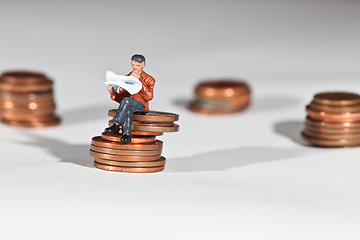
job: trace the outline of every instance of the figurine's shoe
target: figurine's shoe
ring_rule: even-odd
[[[108,133],[118,133],[119,131],[120,125],[114,123],[111,127],[106,128],[104,131]]]
[[[131,141],[131,136],[127,134],[124,134],[121,138],[121,142],[126,143],[130,143]]]

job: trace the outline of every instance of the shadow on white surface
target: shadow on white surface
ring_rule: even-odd
[[[252,98],[250,103],[250,107],[246,110],[253,111],[260,111],[287,108],[301,103],[300,100],[292,97],[280,96],[269,96],[271,97]],[[174,98],[173,103],[176,105],[180,107],[187,108],[193,100],[194,99],[192,99],[188,97],[179,97],[175,99]]]
[[[279,122],[274,125],[274,130],[276,133],[286,137],[290,139],[294,142],[303,145],[308,145],[302,140],[301,135],[301,133],[304,127],[304,121],[292,120],[289,120],[285,121]]]
[[[204,153],[189,157],[168,159],[166,166],[166,172],[184,172],[207,171],[219,171],[234,168],[243,167],[255,164],[265,164],[273,161],[284,160],[288,161],[294,158],[298,157],[307,153],[312,150],[307,149],[293,148],[282,148],[260,147],[241,147],[243,148],[230,149],[219,151],[215,151]]]
[[[92,121],[97,119],[101,119],[105,116],[107,115],[108,109],[110,109],[109,105],[97,105],[99,106],[94,106],[82,108],[74,109],[62,112],[61,115],[62,121],[63,119],[63,124],[74,124],[88,121]]]
[[[61,162],[73,163],[81,166],[93,168],[93,158],[89,154],[90,147],[90,143],[88,144],[75,144],[67,143],[63,141],[56,139],[46,137],[42,136],[28,135],[32,138],[32,142],[22,142],[21,144],[45,148],[43,149],[57,158],[59,158]]]

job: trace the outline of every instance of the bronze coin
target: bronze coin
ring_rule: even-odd
[[[97,168],[104,170],[118,172],[138,173],[148,173],[159,172],[163,170],[164,170],[164,166],[156,167],[139,168],[123,167],[109,166],[111,165],[102,164],[95,162],[94,161],[94,166]]]
[[[337,106],[323,105],[312,102],[310,105],[310,108],[316,111],[322,112],[333,113],[353,113],[360,112],[360,103],[359,105],[347,106],[346,107],[342,106]]]
[[[179,131],[179,125],[175,124],[172,125],[174,126],[167,127],[163,127],[151,124],[146,124],[140,125],[140,124],[138,125],[133,125],[133,129],[137,131],[141,131],[156,132],[175,132]]]
[[[146,143],[152,143],[156,141],[156,137],[154,136],[135,136],[133,135],[131,139],[131,143],[139,143],[137,144]],[[104,132],[102,134],[102,138],[109,141],[121,142],[121,137],[123,136],[120,134],[115,134]]]
[[[9,120],[2,118],[1,117],[1,122],[7,125],[26,128],[42,128],[54,126],[58,125],[60,123],[60,119],[58,118],[55,119],[51,121],[25,121]]]
[[[18,103],[10,101],[6,101],[2,102],[0,100],[0,108],[3,109],[13,109],[24,110],[28,109],[32,110],[39,109],[55,109],[55,103],[52,101],[51,101],[44,103],[33,103],[35,102],[27,103]]]
[[[245,82],[236,80],[230,80],[224,79],[222,80],[210,80],[202,82],[197,85],[195,89],[195,93],[197,96],[210,97],[232,97],[240,95],[247,94],[251,91],[249,87]]]
[[[179,115],[172,113],[163,112],[155,111],[149,111],[151,112],[141,113],[134,113],[133,115],[133,119],[134,121],[145,122],[173,122],[178,120],[179,119]],[[117,109],[112,109],[110,111],[109,109],[108,115],[111,117],[115,117]]]
[[[207,114],[219,115],[224,114],[228,114],[240,112],[247,108],[248,106],[249,105],[240,106],[235,108],[231,108],[217,109],[206,108],[195,103],[191,103],[189,106],[189,108],[190,110],[198,113]]]
[[[335,140],[339,140],[344,139],[353,140],[358,139],[360,142],[360,134],[331,134],[312,131],[310,129],[306,128],[304,131],[304,134],[308,135],[306,136],[322,139]]]
[[[230,97],[222,97],[204,96],[196,95],[196,97],[195,98],[201,101],[221,102],[231,102],[235,103],[242,104],[249,102],[251,98],[251,94],[249,93],[247,93],[242,95]]]
[[[352,147],[359,146],[360,144],[360,140],[358,139],[347,139],[333,140],[316,138],[306,135],[308,134],[302,133],[302,136],[304,140],[312,144],[312,145],[324,147]]]
[[[0,89],[1,91],[20,92],[33,92],[44,91],[48,91],[52,90],[52,86],[53,84],[52,82],[48,82],[36,84],[12,84],[4,82],[0,82]]]
[[[337,128],[319,127],[315,127],[311,125],[306,123],[305,126],[305,128],[313,132],[325,133],[330,134],[356,134],[360,133],[360,128],[347,128],[345,127],[341,128]]]
[[[10,71],[3,73],[0,77],[0,81],[3,81],[8,83],[21,84],[35,84],[47,82],[50,80],[43,74],[38,72],[22,71]]]
[[[162,157],[159,159],[154,161],[136,162],[117,161],[113,161],[99,158],[95,158],[95,160],[97,163],[104,164],[112,166],[127,167],[157,167],[164,166],[166,161],[164,157]]]
[[[114,142],[103,139],[101,136],[97,136],[92,138],[92,144],[96,146],[110,148],[114,149],[129,150],[155,150],[162,149],[163,142],[159,140],[154,141],[156,142],[150,143],[138,144],[128,143]]]
[[[306,109],[307,114],[313,119],[315,119],[327,122],[342,122],[340,123],[349,122],[355,122],[360,121],[360,112],[358,113],[342,113],[344,114],[336,113],[337,114],[332,113],[320,112],[314,110],[309,106],[307,106]]]
[[[26,118],[28,117],[30,118],[34,116],[50,115],[50,114],[54,113],[55,108],[36,109],[10,109],[0,108],[0,116],[3,117],[10,118],[14,117],[14,118],[18,117],[22,117]]]
[[[29,103],[33,102],[38,103],[43,103],[51,101],[55,100],[54,99],[54,93],[51,91],[45,91],[47,92],[29,93],[22,93],[4,92],[0,92],[0,101],[9,101],[23,103]]]
[[[174,125],[174,123],[172,122],[146,122],[132,121],[132,125],[148,125],[152,126],[165,127],[173,127]]]
[[[320,120],[316,120],[309,117],[306,118],[306,123],[312,126],[317,127],[337,128],[351,128],[349,129],[356,128],[360,128],[360,122],[342,122],[344,123],[338,122],[325,122]]]
[[[351,105],[360,104],[360,95],[354,93],[340,92],[323,92],[325,93],[320,93],[315,95],[314,98],[314,102],[320,104],[330,105],[343,106],[347,106]]]
[[[90,150],[90,155],[96,158],[98,158],[115,161],[124,161],[131,162],[142,161],[140,162],[148,161],[152,161],[159,160],[161,157],[161,153],[156,155],[116,155],[103,153]]]
[[[105,147],[101,147],[93,145],[92,144],[90,149],[94,151],[107,154],[119,155],[123,155],[142,156],[153,156],[158,155],[162,153],[162,149],[154,150],[126,150],[109,148]]]
[[[57,116],[53,114],[45,115],[31,115],[27,116],[19,115],[8,115],[4,114],[3,116],[0,112],[0,116],[3,120],[4,119],[11,121],[24,121],[31,122],[29,121],[36,122],[43,122],[50,121],[48,122],[55,121],[59,118]]]
[[[250,103],[249,101],[237,103],[233,102],[214,102],[207,100],[205,100],[195,99],[193,103],[191,104],[197,106],[198,108],[202,108],[218,110],[231,109],[243,109],[244,106],[246,106]]]
[[[139,131],[135,131],[133,128],[133,124],[132,126],[132,131],[131,131],[133,135],[138,136],[160,136],[164,134],[161,132],[155,132]],[[112,126],[113,125],[113,121],[111,120],[109,120],[109,126]],[[120,126],[119,134],[122,134],[122,130]]]

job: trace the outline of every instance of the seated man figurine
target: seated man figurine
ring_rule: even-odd
[[[141,55],[136,54],[131,57],[131,63],[133,71],[126,76],[132,76],[138,79],[142,84],[142,89],[136,94],[132,95],[125,90],[119,87],[119,92],[116,91],[112,85],[108,85],[107,89],[111,95],[111,99],[121,104],[119,106],[113,121],[113,125],[105,129],[105,132],[114,133],[118,133],[121,125],[122,129],[122,135],[121,142],[126,143],[131,142],[131,137],[132,121],[133,113],[141,113],[149,111],[149,101],[153,99],[153,90],[155,83],[155,79],[151,76],[145,73],[143,70],[145,66],[145,57]]]

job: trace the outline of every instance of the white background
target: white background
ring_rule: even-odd
[[[359,239],[360,195],[360,148],[326,149],[309,147],[303,144],[299,136],[305,117],[304,107],[316,92],[328,90],[360,91],[360,2],[356,0],[252,1],[7,1],[0,0],[0,71],[19,69],[39,70],[54,79],[58,112],[64,122],[58,127],[37,130],[0,126],[0,239],[303,239]],[[118,106],[109,97],[104,84],[106,69],[125,75],[131,70],[130,58],[136,52],[147,57],[146,71],[156,79],[155,98],[149,105],[154,110],[180,113],[180,132],[167,134],[159,138],[164,141],[163,155],[167,158],[166,171],[154,174],[133,174],[108,172],[96,169],[92,165],[93,160],[88,154],[91,137],[101,134],[108,121],[107,110]],[[197,82],[210,77],[229,77],[246,79],[253,89],[253,103],[246,112],[232,115],[216,116],[199,115],[184,109],[184,103],[193,97],[193,89]]]

